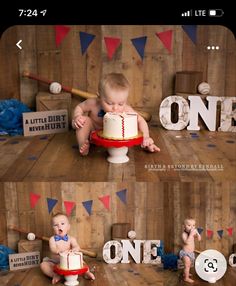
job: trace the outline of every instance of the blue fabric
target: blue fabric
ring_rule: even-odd
[[[54,235],[55,242],[56,241],[60,241],[61,240],[68,241],[68,235],[62,236],[58,235]]]
[[[15,253],[14,250],[11,249],[3,245],[0,245],[0,268],[1,270],[5,270],[9,269],[9,257],[8,259],[9,254],[11,254]]]
[[[162,258],[164,254],[164,244],[162,240],[160,241],[160,245],[161,246],[157,247],[157,256],[160,256]]]
[[[177,269],[177,266],[178,256],[174,254],[169,253],[171,254],[165,254],[162,258],[163,265],[164,269]]]
[[[0,100],[0,134],[18,135],[22,135],[23,133],[23,122],[22,117],[23,119],[22,113],[31,111],[26,105],[16,99],[8,99],[6,100]]]

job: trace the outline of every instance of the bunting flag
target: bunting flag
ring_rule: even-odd
[[[125,204],[126,204],[126,199],[127,189],[126,189],[116,192],[117,195],[121,201]]]
[[[90,216],[91,214],[92,208],[93,200],[90,200],[86,201],[82,202],[82,203],[84,207]]]
[[[171,30],[167,30],[169,31],[159,32],[161,33],[156,33],[157,38],[158,37],[169,52],[170,54],[172,51],[172,37],[173,31]]]
[[[68,201],[64,201],[64,204],[66,211],[67,216],[70,216],[73,209],[75,205],[75,202]]]
[[[111,60],[114,54],[120,45],[121,41],[121,39],[120,38],[104,37],[104,39],[107,51],[108,58]]]
[[[220,238],[224,237],[223,236],[223,230],[221,229],[222,230],[218,230],[217,232]]]
[[[203,231],[203,228],[199,227],[198,229],[197,227],[198,234],[199,232],[200,236]]]
[[[47,198],[48,212],[50,213],[58,201],[59,200],[48,198]]]
[[[192,41],[196,46],[197,40],[197,25],[182,25],[182,28]]]
[[[82,55],[86,52],[90,44],[91,44],[95,37],[95,35],[84,32],[80,32],[79,35],[80,33],[80,39],[81,49]]]
[[[34,208],[36,205],[41,196],[37,194],[31,193],[30,194],[30,204],[31,208]]]
[[[228,234],[230,236],[234,235],[233,234],[233,228],[231,227],[229,228],[227,228]]]
[[[213,234],[213,231],[211,230],[207,230],[207,236],[208,238],[212,238]]]
[[[144,58],[144,53],[147,37],[148,36],[143,36],[145,37],[142,37],[131,39],[131,41],[134,46],[142,59]]]
[[[107,196],[99,197],[99,200],[102,202],[106,209],[110,210],[110,195],[105,195]]]
[[[61,43],[70,30],[70,27],[65,26],[61,25],[57,25],[55,26],[56,38],[56,47],[58,47]]]

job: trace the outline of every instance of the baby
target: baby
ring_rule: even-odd
[[[55,264],[59,264],[60,260],[59,259],[59,253],[70,250],[75,251],[80,251],[80,248],[75,238],[70,236],[67,234],[70,228],[68,217],[64,214],[58,213],[52,219],[52,226],[54,231],[54,235],[49,240],[49,247],[53,257],[49,258],[47,257],[43,259],[43,261],[40,266],[43,273],[52,278],[52,284],[55,284],[60,281],[62,277],[55,273],[53,270]],[[88,279],[95,280],[95,275],[88,270],[84,277]]]
[[[104,76],[101,80],[99,84],[98,91],[98,98],[88,99],[76,106],[74,113],[72,122],[72,126],[76,131],[76,135],[79,148],[81,155],[87,155],[89,152],[90,143],[89,141],[90,131],[95,130],[102,129],[103,125],[103,117],[106,112],[114,112],[118,113],[127,112],[136,112],[127,103],[129,92],[130,85],[128,81],[123,74],[117,73],[111,73]],[[146,149],[151,152],[157,152],[161,150],[154,144],[153,139],[149,135],[149,129],[147,124],[145,120],[138,114],[138,128],[143,134],[143,140],[142,147]],[[87,113],[87,115],[83,114]]]
[[[194,262],[195,258],[194,249],[195,251],[195,245],[194,240],[196,236],[199,242],[201,240],[201,236],[200,235],[195,227],[195,220],[191,218],[186,218],[184,221],[184,230],[182,234],[183,248],[184,249],[180,250],[179,256],[182,260],[184,264],[184,281],[191,283],[195,282],[189,277],[191,276],[190,271],[191,263]]]

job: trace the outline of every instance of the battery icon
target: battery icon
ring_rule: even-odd
[[[224,13],[225,12],[221,9],[210,9],[209,12],[209,16],[212,17],[222,17]]]

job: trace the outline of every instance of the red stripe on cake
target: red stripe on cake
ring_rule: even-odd
[[[124,139],[125,133],[124,121],[124,117],[122,117],[122,136]]]

